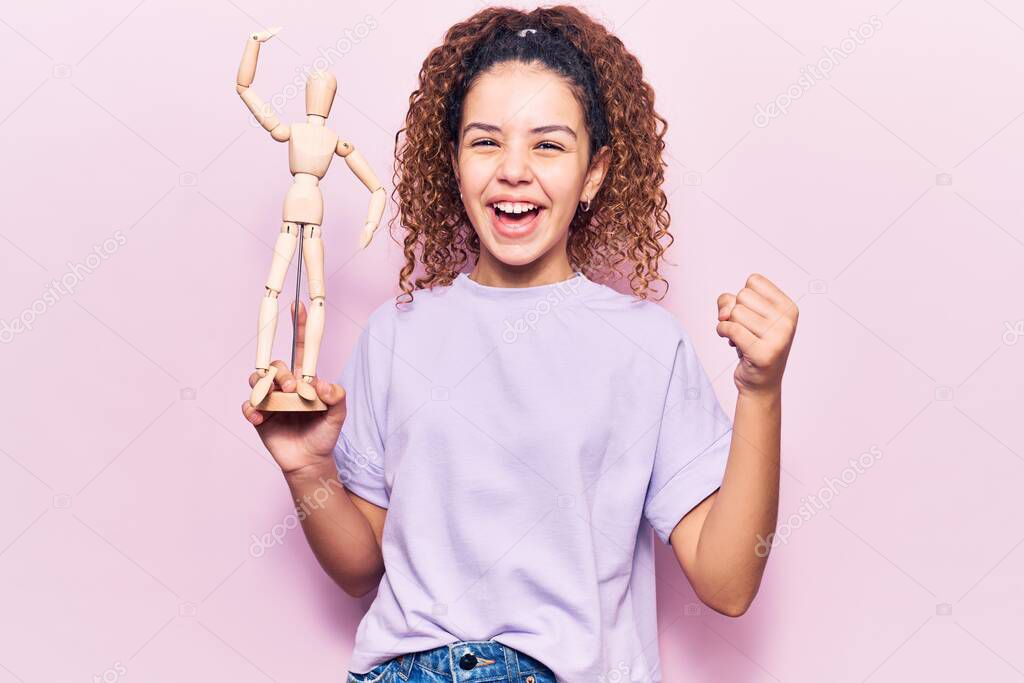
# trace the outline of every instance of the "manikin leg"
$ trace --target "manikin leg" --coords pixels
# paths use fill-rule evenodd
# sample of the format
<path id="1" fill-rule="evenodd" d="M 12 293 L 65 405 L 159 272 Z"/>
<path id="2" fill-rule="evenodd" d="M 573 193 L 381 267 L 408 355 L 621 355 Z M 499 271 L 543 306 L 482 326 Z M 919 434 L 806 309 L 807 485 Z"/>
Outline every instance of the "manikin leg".
<path id="1" fill-rule="evenodd" d="M 299 227 L 297 223 L 285 222 L 277 239 L 270 271 L 265 287 L 266 291 L 259 308 L 256 366 L 256 370 L 260 378 L 253 387 L 249 401 L 254 406 L 260 403 L 270 391 L 278 369 L 270 365 L 273 343 L 276 331 L 278 315 L 278 296 L 283 287 L 287 271 L 296 248 Z"/>
<path id="2" fill-rule="evenodd" d="M 305 398 L 311 400 L 316 398 L 315 390 L 311 383 L 316 375 L 317 360 L 325 325 L 324 249 L 321 226 L 308 224 L 304 226 L 303 247 L 303 259 L 305 263 L 310 304 L 304 334 L 304 345 L 302 363 L 302 381 L 298 382 L 298 393 Z"/>

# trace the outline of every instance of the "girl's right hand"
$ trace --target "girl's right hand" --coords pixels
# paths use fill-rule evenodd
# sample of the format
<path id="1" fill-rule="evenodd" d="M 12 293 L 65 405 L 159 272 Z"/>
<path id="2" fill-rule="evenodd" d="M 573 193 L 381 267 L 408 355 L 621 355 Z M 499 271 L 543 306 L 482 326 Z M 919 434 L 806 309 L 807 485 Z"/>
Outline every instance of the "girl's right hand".
<path id="1" fill-rule="evenodd" d="M 316 377 L 313 382 L 317 395 L 328 407 L 327 411 L 304 412 L 280 412 L 258 411 L 247 399 L 242 405 L 243 414 L 255 428 L 265 446 L 286 475 L 332 463 L 332 451 L 338 440 L 346 414 L 345 390 L 341 386 Z M 284 361 L 277 360 L 272 363 L 278 370 L 271 392 L 278 391 L 295 392 L 297 380 Z M 301 359 L 304 327 L 305 307 L 299 302 L 299 334 L 296 343 L 296 357 Z M 250 389 L 259 378 L 259 374 L 255 372 L 249 378 Z"/>

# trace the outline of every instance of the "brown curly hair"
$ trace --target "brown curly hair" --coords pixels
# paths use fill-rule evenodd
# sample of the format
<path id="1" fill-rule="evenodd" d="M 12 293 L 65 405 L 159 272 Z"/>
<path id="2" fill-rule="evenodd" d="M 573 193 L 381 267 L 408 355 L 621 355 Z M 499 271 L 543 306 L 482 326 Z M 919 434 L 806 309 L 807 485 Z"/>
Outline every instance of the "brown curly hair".
<path id="1" fill-rule="evenodd" d="M 619 263 L 631 261 L 630 285 L 635 295 L 646 300 L 650 283 L 665 280 L 658 273 L 658 261 L 673 241 L 666 196 L 662 188 L 665 164 L 662 157 L 667 121 L 654 111 L 654 89 L 644 80 L 640 63 L 611 32 L 580 9 L 562 5 L 525 12 L 507 7 L 490 7 L 449 28 L 442 44 L 431 51 L 419 71 L 419 88 L 412 92 L 404 127 L 397 132 L 392 199 L 399 207 L 388 223 L 394 240 L 394 221 L 399 218 L 406 230 L 403 247 L 406 262 L 400 272 L 398 302 L 415 289 L 450 284 L 468 261 L 469 252 L 479 257 L 480 244 L 461 200 L 449 150 L 457 149 L 462 97 L 489 66 L 508 61 L 541 62 L 564 77 L 586 113 L 587 128 L 592 141 L 591 158 L 597 144 L 608 144 L 611 153 L 608 171 L 588 213 L 577 210 L 570 224 L 567 248 L 570 265 L 597 282 L 618 271 Z M 507 38 L 526 28 L 536 28 L 541 46 L 532 50 L 512 46 L 532 42 Z M 410 284 L 419 252 L 426 273 Z M 576 56 L 559 55 L 558 43 Z"/>

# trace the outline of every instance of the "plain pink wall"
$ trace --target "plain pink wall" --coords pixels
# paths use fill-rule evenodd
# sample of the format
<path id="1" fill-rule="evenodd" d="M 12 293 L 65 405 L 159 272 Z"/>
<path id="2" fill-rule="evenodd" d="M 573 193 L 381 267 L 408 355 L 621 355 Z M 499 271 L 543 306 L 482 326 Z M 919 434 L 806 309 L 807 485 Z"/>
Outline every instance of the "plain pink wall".
<path id="1" fill-rule="evenodd" d="M 1024 355 L 1022 155 L 1024 146 L 1024 10 L 1010 2 L 771 2 L 676 3 L 631 1 L 587 4 L 639 56 L 669 124 L 668 183 L 676 242 L 666 274 L 674 286 L 665 303 L 689 328 L 726 409 L 732 411 L 734 352 L 715 333 L 715 296 L 741 288 L 750 272 L 764 272 L 800 303 L 801 320 L 786 379 L 780 533 L 759 596 L 748 614 L 736 621 L 697 607 L 697 600 L 666 548 L 659 553 L 661 651 L 666 681 L 1009 681 L 1024 676 L 1020 615 L 1024 612 L 1024 457 L 1020 394 Z M 255 126 L 233 89 L 234 75 L 247 33 L 268 24 L 286 27 L 264 50 L 255 89 L 270 100 L 327 49 L 341 88 L 329 124 L 357 146 L 391 188 L 393 142 L 422 60 L 449 26 L 483 6 L 474 2 L 301 3 L 128 1 L 99 3 L 4 3 L 0 16 L 2 193 L 0 347 L 3 398 L 0 516 L 0 681 L 342 681 L 355 628 L 369 601 L 349 599 L 321 572 L 298 528 L 258 554 L 251 544 L 293 514 L 284 481 L 239 411 L 254 358 L 256 315 L 288 181 L 285 150 Z M 367 252 L 354 249 L 369 196 L 337 160 L 325 183 L 329 313 L 320 373 L 336 378 L 370 310 L 393 295 L 401 253 L 383 228 Z M 799 82 L 806 65 L 832 69 L 828 80 Z M 302 93 L 281 103 L 284 118 L 302 117 Z M 788 93 L 787 113 L 754 117 Z M 287 354 L 291 329 L 279 327 L 275 357 Z"/>

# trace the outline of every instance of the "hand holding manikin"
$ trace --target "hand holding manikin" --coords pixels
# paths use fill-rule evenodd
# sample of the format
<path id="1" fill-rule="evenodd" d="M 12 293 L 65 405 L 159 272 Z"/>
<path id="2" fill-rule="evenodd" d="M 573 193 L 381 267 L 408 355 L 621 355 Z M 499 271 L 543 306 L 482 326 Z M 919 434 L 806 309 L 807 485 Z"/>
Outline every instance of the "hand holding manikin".
<path id="1" fill-rule="evenodd" d="M 307 77 L 305 95 L 307 120 L 303 123 L 282 124 L 271 108 L 251 89 L 261 44 L 271 39 L 281 29 L 275 29 L 251 34 L 247 41 L 236 79 L 238 94 L 260 124 L 277 142 L 288 142 L 289 168 L 294 180 L 284 199 L 282 227 L 275 246 L 272 264 L 259 310 L 256 368 L 259 377 L 250 394 L 250 402 L 254 407 L 263 402 L 273 385 L 278 368 L 271 365 L 270 358 L 279 310 L 278 299 L 301 232 L 310 303 L 304 330 L 305 343 L 301 359 L 301 376 L 297 382 L 297 393 L 306 401 L 317 401 L 316 393 L 311 383 L 316 375 L 316 366 L 325 323 L 324 247 L 322 239 L 323 199 L 318 183 L 325 175 L 335 154 L 344 158 L 348 167 L 372 194 L 367 218 L 359 238 L 360 249 L 367 247 L 380 222 L 386 202 L 386 192 L 366 161 L 350 142 L 342 139 L 325 125 L 337 90 L 337 81 L 329 71 L 314 70 Z"/>
<path id="2" fill-rule="evenodd" d="M 338 440 L 347 413 L 346 392 L 340 385 L 316 377 L 315 385 L 320 401 L 328 407 L 325 411 L 291 412 L 276 412 L 257 409 L 247 400 L 242 403 L 242 413 L 255 428 L 258 435 L 286 476 L 301 470 L 312 471 L 331 464 L 332 451 Z M 269 396 L 289 395 L 293 397 L 297 379 L 282 360 L 274 360 L 273 367 L 278 370 Z M 306 312 L 302 302 L 297 300 L 291 305 L 298 320 L 296 335 L 296 352 L 300 353 L 304 343 L 304 327 Z M 261 376 L 254 371 L 249 379 L 249 387 L 254 386 Z"/>

